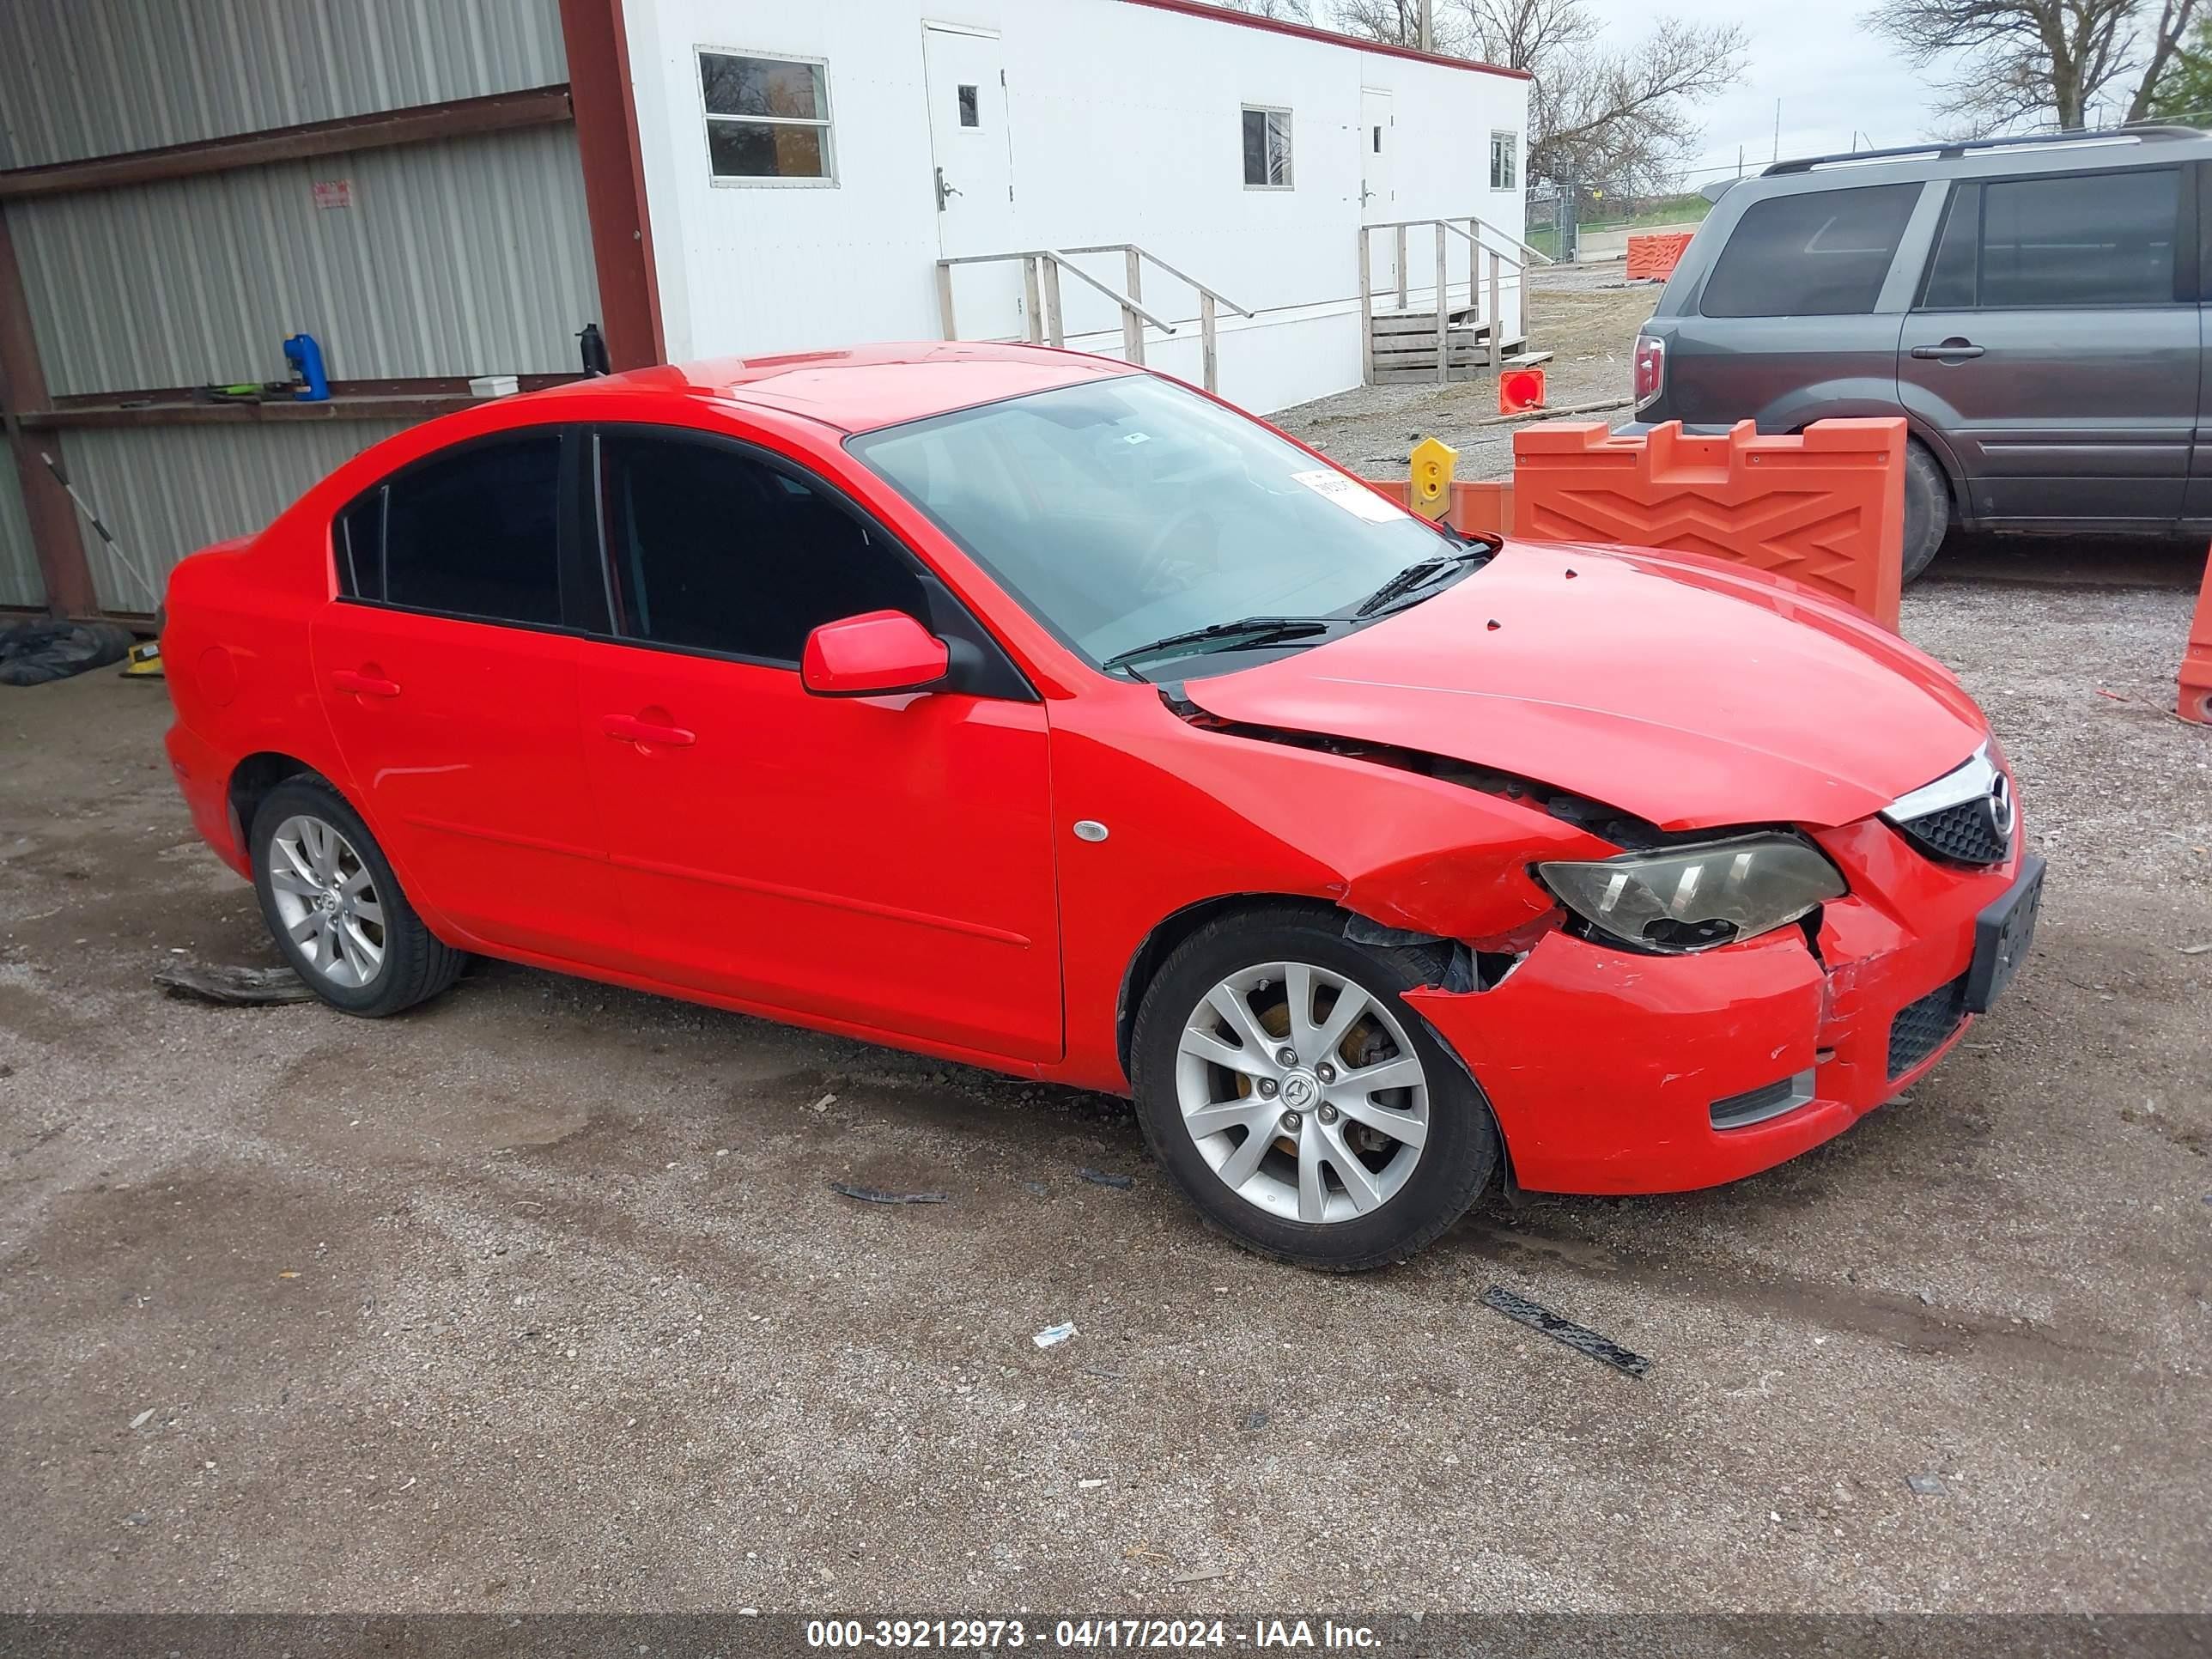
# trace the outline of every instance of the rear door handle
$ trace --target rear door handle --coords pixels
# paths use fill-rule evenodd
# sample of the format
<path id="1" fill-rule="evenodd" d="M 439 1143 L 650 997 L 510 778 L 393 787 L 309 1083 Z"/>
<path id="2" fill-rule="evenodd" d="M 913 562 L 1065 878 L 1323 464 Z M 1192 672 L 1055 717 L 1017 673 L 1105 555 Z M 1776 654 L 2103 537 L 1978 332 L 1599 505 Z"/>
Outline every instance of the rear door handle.
<path id="1" fill-rule="evenodd" d="M 628 715 L 611 714 L 604 717 L 603 730 L 609 738 L 657 747 L 687 747 L 696 743 L 696 732 L 675 726 Z"/>
<path id="2" fill-rule="evenodd" d="M 368 672 L 341 670 L 331 674 L 331 683 L 337 690 L 358 696 L 392 699 L 400 695 L 401 688 L 398 684 Z"/>
<path id="3" fill-rule="evenodd" d="M 1981 357 L 1985 349 L 1960 338 L 1954 338 L 1938 344 L 1917 346 L 1910 349 L 1910 356 L 1917 360 L 1963 361 Z"/>

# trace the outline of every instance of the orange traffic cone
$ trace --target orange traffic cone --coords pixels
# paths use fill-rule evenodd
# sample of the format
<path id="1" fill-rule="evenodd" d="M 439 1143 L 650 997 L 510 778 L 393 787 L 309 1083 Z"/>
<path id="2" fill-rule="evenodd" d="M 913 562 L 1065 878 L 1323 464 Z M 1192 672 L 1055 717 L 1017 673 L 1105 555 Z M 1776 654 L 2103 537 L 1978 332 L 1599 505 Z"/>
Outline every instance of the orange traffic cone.
<path id="1" fill-rule="evenodd" d="M 1543 407 L 1546 392 L 1545 373 L 1541 368 L 1508 368 L 1501 373 L 1498 381 L 1498 411 L 1501 416 L 1509 416 Z"/>
<path id="2" fill-rule="evenodd" d="M 2195 611 L 2192 624 L 2179 674 L 2179 693 L 2178 713 L 2184 720 L 2212 725 L 2212 561 L 2209 562 Z"/>

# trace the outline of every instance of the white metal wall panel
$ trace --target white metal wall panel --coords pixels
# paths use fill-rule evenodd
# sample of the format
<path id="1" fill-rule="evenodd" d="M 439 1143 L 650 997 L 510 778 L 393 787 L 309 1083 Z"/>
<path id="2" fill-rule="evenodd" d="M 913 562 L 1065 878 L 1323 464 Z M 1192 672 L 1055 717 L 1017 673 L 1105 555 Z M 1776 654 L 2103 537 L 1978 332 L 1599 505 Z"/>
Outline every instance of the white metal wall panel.
<path id="1" fill-rule="evenodd" d="M 558 83 L 568 78 L 556 0 L 9 0 L 0 7 L 0 168 L 54 163 Z"/>
<path id="2" fill-rule="evenodd" d="M 213 542 L 258 531 L 334 467 L 370 445 L 405 428 L 409 422 L 336 421 L 85 428 L 68 434 L 67 458 L 72 480 L 127 552 L 161 577 L 183 556 Z M 89 532 L 85 537 L 97 598 L 108 611 L 150 613 L 161 598 Z"/>
<path id="3" fill-rule="evenodd" d="M 46 603 L 43 579 L 37 561 L 16 470 L 10 459 L 0 453 L 0 606 L 41 607 Z"/>
<path id="4" fill-rule="evenodd" d="M 56 396 L 283 378 L 281 340 L 304 331 L 320 342 L 333 380 L 559 372 L 575 365 L 574 333 L 599 308 L 575 129 L 564 124 L 264 167 L 98 192 L 15 201 L 6 210 L 49 387 Z M 318 208 L 313 185 L 342 179 L 350 185 L 350 206 Z"/>

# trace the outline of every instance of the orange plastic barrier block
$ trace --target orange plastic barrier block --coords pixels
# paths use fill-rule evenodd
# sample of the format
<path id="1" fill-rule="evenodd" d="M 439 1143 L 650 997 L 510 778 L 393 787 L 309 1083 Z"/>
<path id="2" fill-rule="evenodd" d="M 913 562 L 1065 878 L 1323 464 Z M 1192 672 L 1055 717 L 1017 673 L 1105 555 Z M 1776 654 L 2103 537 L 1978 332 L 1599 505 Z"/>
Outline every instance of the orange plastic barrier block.
<path id="1" fill-rule="evenodd" d="M 1626 276 L 1630 280 L 1650 279 L 1663 280 L 1671 275 L 1692 238 L 1690 234 L 1632 234 L 1627 239 Z"/>
<path id="2" fill-rule="evenodd" d="M 1443 520 L 1454 528 L 1470 534 L 1507 534 L 1512 512 L 1514 485 L 1510 481 L 1454 482 L 1450 487 L 1450 503 Z M 1371 486 L 1401 505 L 1410 506 L 1409 483 L 1406 480 L 1369 480 Z"/>
<path id="3" fill-rule="evenodd" d="M 1543 406 L 1546 396 L 1545 371 L 1540 367 L 1504 369 L 1498 379 L 1498 411 L 1500 415 L 1512 415 Z"/>
<path id="4" fill-rule="evenodd" d="M 1898 626 L 1901 577 L 1905 426 L 1899 417 L 1817 422 L 1801 434 L 1760 436 L 1747 420 L 1724 435 L 1686 436 L 1677 422 L 1662 424 L 1645 435 L 1615 435 L 1601 422 L 1545 422 L 1517 432 L 1511 533 L 1526 539 L 1621 544 L 1694 552 L 1790 577 L 1856 608 L 1893 630 Z"/>
<path id="5" fill-rule="evenodd" d="M 2179 675 L 2179 714 L 2184 720 L 2212 725 L 2212 562 L 2209 562 Z"/>

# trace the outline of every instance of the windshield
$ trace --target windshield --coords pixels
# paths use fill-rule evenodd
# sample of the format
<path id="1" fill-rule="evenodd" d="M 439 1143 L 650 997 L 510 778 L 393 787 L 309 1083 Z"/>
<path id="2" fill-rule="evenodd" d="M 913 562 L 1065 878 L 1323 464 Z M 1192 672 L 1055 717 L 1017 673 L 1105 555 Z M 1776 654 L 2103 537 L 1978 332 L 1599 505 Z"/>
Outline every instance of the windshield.
<path id="1" fill-rule="evenodd" d="M 1406 567 L 1462 551 L 1460 544 L 1256 423 L 1167 381 L 1132 374 L 1045 392 L 860 435 L 848 447 L 929 514 L 1034 616 L 1097 665 L 1154 641 L 1253 617 L 1335 617 L 1348 625 L 1360 603 Z M 1341 631 L 1310 629 L 1302 644 Z M 1250 660 L 1224 656 L 1217 671 Z"/>

